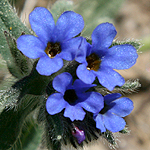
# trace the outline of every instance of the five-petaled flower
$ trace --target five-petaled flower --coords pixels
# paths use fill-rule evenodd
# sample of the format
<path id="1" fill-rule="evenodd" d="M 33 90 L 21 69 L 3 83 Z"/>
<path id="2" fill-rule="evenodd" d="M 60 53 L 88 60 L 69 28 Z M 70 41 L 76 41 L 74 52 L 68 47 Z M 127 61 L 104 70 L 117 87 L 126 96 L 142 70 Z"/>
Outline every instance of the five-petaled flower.
<path id="1" fill-rule="evenodd" d="M 100 129 L 102 133 L 106 131 L 106 129 L 113 132 L 117 132 L 123 130 L 126 124 L 126 123 L 122 117 L 124 117 L 130 114 L 133 109 L 133 103 L 130 99 L 125 97 L 121 98 L 121 94 L 119 93 L 112 93 L 114 94 L 109 94 L 105 96 L 104 97 L 104 107 L 98 114 L 94 114 L 94 119 L 96 122 L 96 127 Z M 118 99 L 119 97 L 120 99 Z"/>
<path id="2" fill-rule="evenodd" d="M 37 64 L 36 68 L 38 72 L 42 75 L 44 75 L 48 76 L 56 72 L 61 69 L 63 65 L 63 61 L 62 59 L 69 61 L 73 60 L 75 56 L 76 51 L 80 45 L 81 39 L 80 37 L 72 38 L 78 35 L 82 30 L 84 27 L 84 22 L 82 16 L 72 11 L 67 11 L 62 14 L 57 21 L 56 26 L 52 15 L 46 8 L 38 7 L 33 10 L 35 11 L 30 13 L 29 19 L 31 26 L 31 27 L 38 37 L 31 35 L 24 35 L 20 36 L 17 40 L 17 46 L 20 51 L 25 55 L 30 58 L 35 59 L 40 58 Z"/>
<path id="3" fill-rule="evenodd" d="M 76 71 L 78 78 L 82 80 L 84 82 L 88 84 L 92 84 L 95 79 L 95 77 L 97 77 L 101 85 L 105 87 L 109 90 L 113 90 L 114 87 L 118 85 L 118 86 L 122 86 L 125 82 L 124 78 L 118 73 L 113 69 L 117 69 L 119 70 L 123 69 L 127 69 L 134 65 L 138 56 L 136 50 L 133 46 L 128 44 L 118 45 L 110 47 L 114 38 L 115 37 L 117 32 L 116 32 L 115 28 L 112 24 L 108 23 L 102 23 L 96 27 L 92 34 L 92 45 L 91 45 L 84 39 L 78 51 L 77 52 L 75 60 L 81 63 L 78 67 Z"/>
<path id="4" fill-rule="evenodd" d="M 79 120 L 83 120 L 86 114 L 83 108 L 87 111 L 94 113 L 98 113 L 104 106 L 103 96 L 99 93 L 95 92 L 86 92 L 88 89 L 96 85 L 92 84 L 86 84 L 77 78 L 72 86 L 72 81 L 73 80 L 71 74 L 65 72 L 55 77 L 53 81 L 53 88 L 60 93 L 55 93 L 49 96 L 47 100 L 46 105 L 47 112 L 51 115 L 52 115 L 56 114 L 60 112 L 65 108 L 64 115 L 66 117 L 68 117 L 72 120 L 70 121 Z"/>

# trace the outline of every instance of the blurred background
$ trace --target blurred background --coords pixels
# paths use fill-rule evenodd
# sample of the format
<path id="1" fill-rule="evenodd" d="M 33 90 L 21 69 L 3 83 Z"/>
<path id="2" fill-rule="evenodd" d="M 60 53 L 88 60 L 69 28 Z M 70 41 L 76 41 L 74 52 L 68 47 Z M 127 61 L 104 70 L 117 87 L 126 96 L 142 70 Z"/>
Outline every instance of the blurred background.
<path id="1" fill-rule="evenodd" d="M 85 21 L 85 27 L 82 35 L 89 38 L 93 30 L 97 25 L 103 22 L 109 22 L 113 23 L 117 30 L 116 40 L 127 40 L 131 39 L 133 40 L 137 40 L 142 43 L 142 47 L 138 51 L 139 57 L 136 64 L 130 69 L 126 70 L 118 71 L 126 80 L 131 79 L 139 79 L 141 86 L 136 92 L 132 94 L 124 95 L 132 99 L 134 103 L 134 109 L 132 113 L 127 117 L 125 119 L 129 127 L 130 133 L 129 135 L 116 134 L 116 138 L 118 139 L 118 150 L 146 150 L 150 149 L 150 0 L 119 0 L 121 1 L 115 0 L 77 0 L 10 0 L 10 2 L 16 9 L 18 15 L 25 24 L 30 28 L 30 25 L 28 20 L 28 16 L 32 10 L 36 7 L 40 6 L 48 8 L 52 13 L 56 21 L 60 14 L 66 10 L 73 10 L 78 13 L 82 15 Z M 87 147 L 85 147 L 85 150 L 109 150 L 110 148 L 109 144 L 103 139 L 99 139 L 99 140 L 92 143 Z M 1 60 L 0 67 L 0 87 L 4 86 L 3 85 L 3 81 L 8 79 L 11 76 L 7 70 L 5 63 Z M 37 149 L 40 150 L 40 148 Z"/>

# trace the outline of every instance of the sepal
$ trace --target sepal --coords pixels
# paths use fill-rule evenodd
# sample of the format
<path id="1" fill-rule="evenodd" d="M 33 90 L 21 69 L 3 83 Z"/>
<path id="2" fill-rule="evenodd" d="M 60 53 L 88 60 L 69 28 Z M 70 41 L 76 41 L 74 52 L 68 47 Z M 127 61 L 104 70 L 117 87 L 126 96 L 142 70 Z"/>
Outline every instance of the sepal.
<path id="1" fill-rule="evenodd" d="M 94 91 L 101 93 L 102 95 L 106 95 L 112 93 L 118 93 L 127 94 L 131 93 L 130 94 L 138 91 L 141 86 L 140 81 L 139 83 L 139 79 L 131 80 L 131 79 L 126 81 L 124 85 L 120 87 L 118 86 L 115 87 L 113 91 L 109 91 L 108 89 L 104 87 L 100 84 L 99 83 L 97 79 L 93 82 L 98 85 L 96 87 L 92 87 L 96 90 Z"/>
<path id="2" fill-rule="evenodd" d="M 33 64 L 31 60 L 23 55 L 17 48 L 16 44 L 16 40 L 6 31 L 4 31 L 4 34 L 6 38 L 9 48 L 11 55 L 11 60 L 12 58 L 11 62 L 10 60 L 7 61 L 7 65 L 10 72 L 13 76 L 19 79 L 20 79 L 25 76 L 29 74 L 30 73 L 32 68 L 31 67 Z"/>
<path id="3" fill-rule="evenodd" d="M 143 44 L 138 40 L 132 40 L 120 41 L 114 40 L 112 43 L 111 47 L 116 45 L 120 45 L 127 44 L 132 45 L 137 51 L 141 48 Z"/>

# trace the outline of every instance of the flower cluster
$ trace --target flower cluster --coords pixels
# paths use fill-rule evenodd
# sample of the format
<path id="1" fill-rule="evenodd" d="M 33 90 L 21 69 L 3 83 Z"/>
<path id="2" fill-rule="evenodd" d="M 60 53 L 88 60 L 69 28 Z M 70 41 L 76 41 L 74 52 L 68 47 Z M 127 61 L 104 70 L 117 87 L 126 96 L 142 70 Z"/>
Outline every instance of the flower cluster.
<path id="1" fill-rule="evenodd" d="M 49 76 L 54 73 L 55 73 L 63 67 L 63 60 L 71 61 L 74 60 L 79 64 L 76 70 L 70 72 L 65 72 L 58 75 L 53 79 L 52 86 L 57 91 L 49 96 L 46 102 L 46 110 L 50 115 L 54 115 L 63 112 L 65 117 L 69 118 L 73 122 L 77 120 L 83 121 L 87 112 L 93 113 L 93 119 L 96 123 L 96 128 L 100 129 L 101 132 L 106 132 L 106 129 L 113 132 L 117 132 L 125 128 L 126 123 L 122 117 L 124 117 L 130 114 L 133 108 L 133 102 L 128 98 L 120 98 L 122 94 L 116 93 L 103 95 L 95 91 L 91 91 L 91 89 L 98 85 L 92 83 L 94 83 L 96 77 L 98 78 L 99 84 L 111 91 L 117 86 L 122 86 L 125 82 L 124 78 L 117 72 L 114 69 L 120 70 L 129 68 L 134 65 L 138 56 L 136 50 L 132 45 L 126 44 L 112 46 L 112 43 L 117 33 L 115 27 L 110 23 L 102 23 L 95 28 L 91 36 L 92 44 L 91 44 L 83 37 L 79 35 L 84 27 L 84 22 L 82 16 L 72 11 L 67 11 L 63 13 L 55 23 L 51 13 L 46 8 L 38 7 L 30 14 L 29 19 L 31 27 L 37 36 L 29 35 L 22 35 L 17 40 L 17 47 L 23 54 L 30 58 L 35 59 L 39 58 L 36 68 L 39 74 Z M 78 132 L 72 134 L 77 138 L 80 144 L 85 139 L 84 135 L 80 136 L 80 131 L 77 126 Z M 73 79 L 72 72 L 76 72 L 76 80 Z"/>

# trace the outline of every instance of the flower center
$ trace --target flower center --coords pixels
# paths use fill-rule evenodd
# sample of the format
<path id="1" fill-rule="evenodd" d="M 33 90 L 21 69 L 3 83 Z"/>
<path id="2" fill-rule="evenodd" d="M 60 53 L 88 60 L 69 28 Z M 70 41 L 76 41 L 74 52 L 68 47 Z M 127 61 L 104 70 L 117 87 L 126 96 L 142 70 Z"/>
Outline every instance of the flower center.
<path id="1" fill-rule="evenodd" d="M 111 103 L 111 105 L 107 105 L 104 101 L 104 107 L 100 112 L 100 114 L 105 114 L 105 113 L 116 105 L 115 103 Z"/>
<path id="2" fill-rule="evenodd" d="M 61 48 L 60 43 L 56 43 L 58 42 L 54 43 L 49 42 L 48 41 L 47 46 L 45 50 L 45 53 L 51 58 L 53 58 L 58 54 L 61 52 Z"/>
<path id="3" fill-rule="evenodd" d="M 101 109 L 100 114 L 105 114 L 109 109 L 109 108 L 105 103 L 104 101 L 104 106 L 102 110 Z"/>
<path id="4" fill-rule="evenodd" d="M 74 104 L 78 97 L 77 96 L 75 90 L 71 89 L 67 90 L 66 90 L 64 95 L 64 99 L 70 104 Z"/>
<path id="5" fill-rule="evenodd" d="M 88 62 L 87 69 L 90 70 L 98 71 L 101 61 L 98 56 L 94 53 L 91 54 L 86 58 L 87 64 Z"/>

